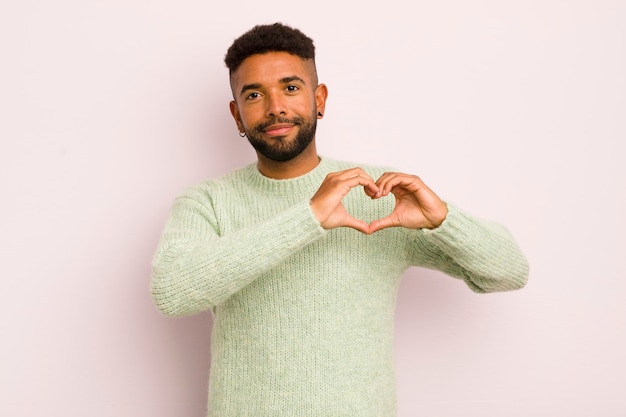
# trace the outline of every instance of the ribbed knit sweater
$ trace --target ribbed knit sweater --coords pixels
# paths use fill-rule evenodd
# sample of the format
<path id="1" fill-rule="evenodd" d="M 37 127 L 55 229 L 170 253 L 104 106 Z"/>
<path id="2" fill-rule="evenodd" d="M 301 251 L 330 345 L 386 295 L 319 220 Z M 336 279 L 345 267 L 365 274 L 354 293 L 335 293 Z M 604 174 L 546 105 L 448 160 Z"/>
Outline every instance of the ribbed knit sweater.
<path id="1" fill-rule="evenodd" d="M 518 289 L 525 285 L 529 266 L 508 231 L 500 225 L 475 219 L 448 202 L 449 214 L 437 229 L 411 230 L 391 227 L 368 236 L 350 228 L 323 229 L 311 211 L 309 201 L 328 173 L 351 168 L 355 165 L 324 158 L 312 172 L 286 181 L 270 179 L 261 175 L 254 164 L 191 187 L 176 200 L 154 259 L 151 289 L 156 306 L 166 315 L 182 316 L 212 309 L 214 320 L 211 341 L 211 368 L 209 388 L 209 417 L 392 417 L 396 415 L 395 380 L 393 362 L 393 326 L 396 297 L 401 275 L 410 265 L 432 268 L 461 279 L 476 293 Z M 369 222 L 391 213 L 394 203 L 393 195 L 373 201 L 358 187 L 342 200 L 351 215 Z M 377 167 L 361 166 L 376 180 L 385 170 Z"/>

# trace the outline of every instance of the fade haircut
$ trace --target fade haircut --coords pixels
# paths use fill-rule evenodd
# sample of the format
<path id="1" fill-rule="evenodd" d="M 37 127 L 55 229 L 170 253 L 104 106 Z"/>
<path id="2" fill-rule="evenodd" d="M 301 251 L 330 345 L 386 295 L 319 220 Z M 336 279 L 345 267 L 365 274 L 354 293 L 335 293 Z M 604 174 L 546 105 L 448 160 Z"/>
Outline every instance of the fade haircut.
<path id="1" fill-rule="evenodd" d="M 227 51 L 225 58 L 225 63 L 229 70 L 229 75 L 232 75 L 239 67 L 244 60 L 252 55 L 273 52 L 286 52 L 299 57 L 302 59 L 315 61 L 315 48 L 312 40 L 299 30 L 280 23 L 265 25 L 258 25 L 242 35 L 234 41 Z"/>

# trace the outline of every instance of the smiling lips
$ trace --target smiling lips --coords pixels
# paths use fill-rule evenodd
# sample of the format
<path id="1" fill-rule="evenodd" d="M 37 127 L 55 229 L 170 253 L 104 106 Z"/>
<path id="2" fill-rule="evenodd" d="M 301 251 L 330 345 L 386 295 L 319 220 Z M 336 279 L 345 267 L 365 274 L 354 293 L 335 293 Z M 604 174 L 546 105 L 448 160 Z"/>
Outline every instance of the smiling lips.
<path id="1" fill-rule="evenodd" d="M 267 135 L 271 136 L 275 136 L 284 135 L 290 131 L 294 126 L 293 124 L 276 124 L 269 126 L 263 130 Z"/>

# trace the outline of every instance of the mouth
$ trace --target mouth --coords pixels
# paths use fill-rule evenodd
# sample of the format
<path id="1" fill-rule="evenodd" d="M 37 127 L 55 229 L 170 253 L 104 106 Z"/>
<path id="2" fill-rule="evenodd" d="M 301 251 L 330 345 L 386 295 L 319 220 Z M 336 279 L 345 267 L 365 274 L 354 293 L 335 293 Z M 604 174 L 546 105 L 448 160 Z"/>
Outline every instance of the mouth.
<path id="1" fill-rule="evenodd" d="M 264 133 L 270 136 L 284 136 L 294 128 L 294 124 L 287 124 L 281 123 L 283 124 L 274 124 L 267 127 L 263 129 Z"/>

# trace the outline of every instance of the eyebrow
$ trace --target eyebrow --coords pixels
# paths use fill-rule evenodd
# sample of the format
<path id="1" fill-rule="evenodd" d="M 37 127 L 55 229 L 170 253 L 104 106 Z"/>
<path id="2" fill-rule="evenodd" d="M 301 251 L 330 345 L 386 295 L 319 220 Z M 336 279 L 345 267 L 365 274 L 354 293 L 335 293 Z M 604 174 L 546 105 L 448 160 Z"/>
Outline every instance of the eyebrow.
<path id="1" fill-rule="evenodd" d="M 292 76 L 284 77 L 278 81 L 282 84 L 287 84 L 296 81 L 306 85 L 306 83 L 301 77 L 294 75 Z M 250 84 L 247 84 L 243 86 L 239 94 L 243 94 L 245 91 L 250 90 L 261 89 L 262 85 L 258 83 L 254 83 Z"/>

